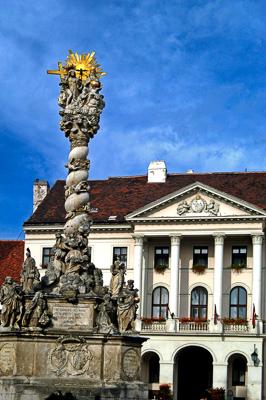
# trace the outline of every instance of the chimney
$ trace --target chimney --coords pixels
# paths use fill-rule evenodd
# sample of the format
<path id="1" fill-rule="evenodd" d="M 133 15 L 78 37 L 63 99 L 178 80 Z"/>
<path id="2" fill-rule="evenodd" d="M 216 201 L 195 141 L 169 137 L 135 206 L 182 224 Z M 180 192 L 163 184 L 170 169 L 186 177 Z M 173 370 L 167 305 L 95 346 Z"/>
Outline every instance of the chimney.
<path id="1" fill-rule="evenodd" d="M 34 182 L 33 189 L 33 212 L 36 210 L 39 205 L 43 200 L 46 196 L 49 191 L 50 187 L 48 182 L 49 181 L 36 179 Z"/>
<path id="2" fill-rule="evenodd" d="M 167 170 L 166 166 L 165 161 L 151 161 L 148 168 L 148 183 L 165 183 L 167 176 Z"/>

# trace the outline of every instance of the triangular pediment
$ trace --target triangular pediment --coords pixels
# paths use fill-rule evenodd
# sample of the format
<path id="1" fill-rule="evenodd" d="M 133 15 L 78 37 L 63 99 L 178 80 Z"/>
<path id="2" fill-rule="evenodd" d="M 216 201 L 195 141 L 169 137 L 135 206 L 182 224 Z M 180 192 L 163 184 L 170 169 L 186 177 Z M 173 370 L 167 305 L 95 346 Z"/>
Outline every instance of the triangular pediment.
<path id="1" fill-rule="evenodd" d="M 213 218 L 252 217 L 266 216 L 266 212 L 262 209 L 252 204 L 206 185 L 196 182 L 191 185 L 185 187 L 144 206 L 127 215 L 126 220 L 146 219 L 150 220 L 155 219 L 192 219 Z"/>

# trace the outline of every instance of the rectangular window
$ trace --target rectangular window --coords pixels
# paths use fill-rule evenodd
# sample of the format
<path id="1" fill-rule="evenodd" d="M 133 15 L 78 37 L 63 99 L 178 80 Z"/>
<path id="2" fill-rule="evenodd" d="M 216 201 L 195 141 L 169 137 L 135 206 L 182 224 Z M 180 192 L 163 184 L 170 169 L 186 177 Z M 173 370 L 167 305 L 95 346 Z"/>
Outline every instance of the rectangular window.
<path id="1" fill-rule="evenodd" d="M 113 250 L 113 263 L 117 260 L 119 259 L 120 261 L 121 262 L 125 264 L 126 267 L 127 265 L 127 247 L 114 247 Z"/>
<path id="2" fill-rule="evenodd" d="M 91 263 L 91 247 L 88 247 L 88 262 Z"/>
<path id="3" fill-rule="evenodd" d="M 154 263 L 154 267 L 157 268 L 168 268 L 169 266 L 169 247 L 155 247 Z"/>
<path id="4" fill-rule="evenodd" d="M 234 266 L 241 267 L 245 268 L 247 265 L 247 246 L 233 246 L 232 249 L 232 265 Z"/>
<path id="5" fill-rule="evenodd" d="M 208 266 L 208 247 L 206 246 L 195 246 L 193 249 L 193 267 L 203 267 L 207 268 Z"/>
<path id="6" fill-rule="evenodd" d="M 47 268 L 53 254 L 52 249 L 54 248 L 50 247 L 48 248 L 43 248 L 42 257 L 42 268 Z"/>

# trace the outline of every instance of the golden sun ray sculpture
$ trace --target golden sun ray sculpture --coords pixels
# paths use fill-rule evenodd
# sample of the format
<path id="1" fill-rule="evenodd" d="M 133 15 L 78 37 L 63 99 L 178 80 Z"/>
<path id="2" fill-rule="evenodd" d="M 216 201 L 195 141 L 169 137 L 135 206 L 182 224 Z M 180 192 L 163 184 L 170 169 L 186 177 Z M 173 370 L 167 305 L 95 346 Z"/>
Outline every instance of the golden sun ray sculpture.
<path id="1" fill-rule="evenodd" d="M 77 52 L 75 53 L 71 50 L 69 50 L 69 54 L 66 61 L 64 66 L 61 62 L 58 62 L 58 70 L 48 70 L 47 73 L 50 74 L 54 74 L 58 75 L 62 78 L 67 74 L 69 70 L 74 69 L 76 72 L 76 77 L 82 80 L 82 81 L 86 81 L 88 77 L 92 74 L 98 78 L 107 74 L 101 70 L 100 66 L 97 62 L 95 58 L 95 52 L 84 54 L 79 55 Z"/>

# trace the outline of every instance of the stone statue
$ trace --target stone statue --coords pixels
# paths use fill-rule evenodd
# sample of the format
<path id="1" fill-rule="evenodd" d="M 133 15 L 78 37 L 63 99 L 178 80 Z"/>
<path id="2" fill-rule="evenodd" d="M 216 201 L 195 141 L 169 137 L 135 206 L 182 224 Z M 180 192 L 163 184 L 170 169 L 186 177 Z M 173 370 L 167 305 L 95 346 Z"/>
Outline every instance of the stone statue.
<path id="1" fill-rule="evenodd" d="M 219 212 L 219 204 L 214 201 L 215 200 L 210 200 L 209 204 L 207 204 L 206 209 L 211 215 L 213 215 L 217 216 Z"/>
<path id="2" fill-rule="evenodd" d="M 0 290 L 0 301 L 2 305 L 1 318 L 1 325 L 4 327 L 13 327 L 18 329 L 20 328 L 19 324 L 22 316 L 23 306 L 22 299 L 23 301 L 22 288 L 18 284 L 14 282 L 12 278 L 8 276 L 5 280 Z"/>
<path id="3" fill-rule="evenodd" d="M 134 280 L 128 280 L 126 289 L 124 288 L 117 301 L 117 317 L 119 330 L 120 332 L 129 331 L 134 331 L 135 326 L 134 322 L 136 318 L 136 313 L 138 306 L 137 304 L 140 300 L 137 294 L 138 289 L 134 289 Z"/>
<path id="4" fill-rule="evenodd" d="M 33 288 L 34 284 L 38 283 L 40 279 L 40 275 L 35 262 L 34 258 L 31 257 L 31 253 L 29 248 L 27 248 L 26 255 L 26 259 L 23 264 L 21 276 L 21 281 L 24 292 L 30 292 Z"/>
<path id="5" fill-rule="evenodd" d="M 186 202 L 188 201 L 184 200 L 180 202 L 177 207 L 177 211 L 178 215 L 182 215 L 190 211 L 190 205 Z"/>
<path id="6" fill-rule="evenodd" d="M 103 302 L 98 305 L 97 307 L 98 313 L 96 319 L 96 324 L 98 333 L 112 333 L 117 332 L 117 329 L 113 323 L 111 318 L 113 313 L 113 302 L 112 304 L 110 293 L 106 293 L 103 298 Z"/>
<path id="7" fill-rule="evenodd" d="M 123 287 L 124 283 L 125 267 L 124 263 L 121 263 L 118 256 L 117 260 L 116 260 L 112 265 L 110 269 L 112 274 L 110 284 L 110 291 L 113 299 L 119 298 L 118 297 Z"/>
<path id="8" fill-rule="evenodd" d="M 48 310 L 47 301 L 42 291 L 37 291 L 31 302 L 26 309 L 26 310 L 23 317 L 22 326 L 36 327 L 40 326 L 41 327 L 45 327 L 49 324 L 50 320 L 48 313 Z"/>

